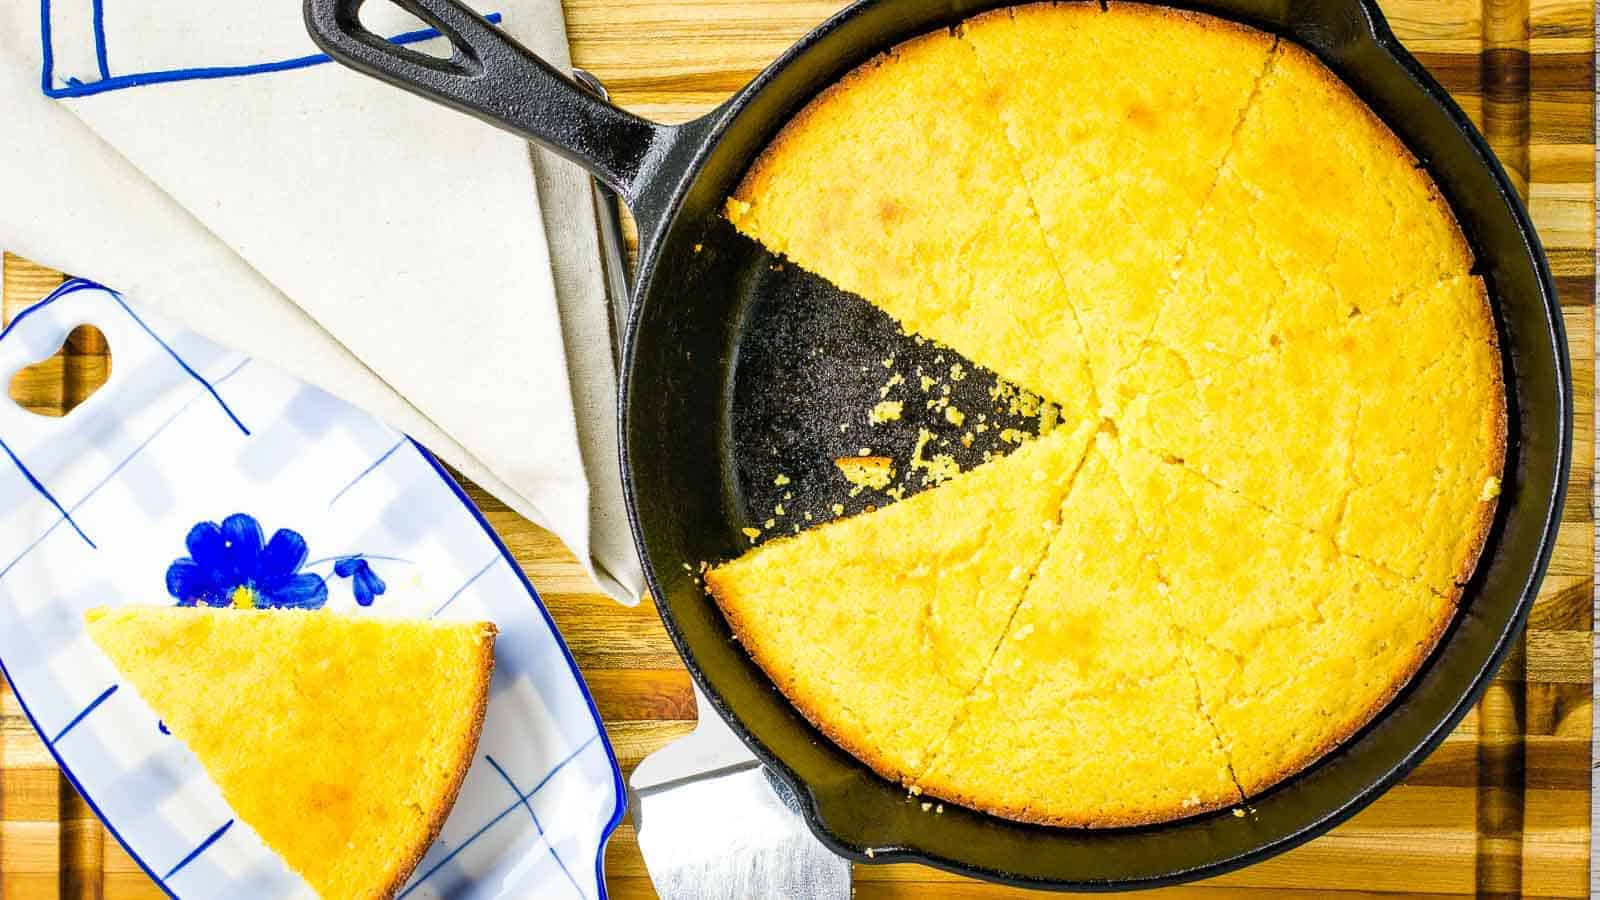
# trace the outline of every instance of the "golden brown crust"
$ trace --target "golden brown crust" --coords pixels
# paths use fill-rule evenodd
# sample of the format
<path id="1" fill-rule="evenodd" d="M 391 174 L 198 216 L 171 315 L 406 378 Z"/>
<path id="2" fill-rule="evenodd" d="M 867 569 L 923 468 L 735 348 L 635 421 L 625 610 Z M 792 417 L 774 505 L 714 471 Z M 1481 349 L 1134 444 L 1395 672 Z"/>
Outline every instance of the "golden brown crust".
<path id="1" fill-rule="evenodd" d="M 498 630 L 494 624 L 485 622 L 487 636 L 475 673 L 480 690 L 469 733 L 463 747 L 465 756 L 457 762 L 454 778 L 441 796 L 442 801 L 425 832 L 425 838 L 419 842 L 410 855 L 396 870 L 392 880 L 373 895 L 391 900 L 404 885 L 438 837 L 446 820 L 452 811 L 478 746 L 487 711 L 490 684 L 495 663 L 494 648 Z"/>
<path id="2" fill-rule="evenodd" d="M 759 629 L 749 627 L 731 594 L 719 585 L 721 575 L 713 568 L 705 574 L 705 584 L 708 592 L 717 603 L 729 625 L 735 638 L 790 703 L 825 737 L 866 764 L 881 777 L 903 785 L 907 783 L 909 774 L 890 764 L 874 746 L 860 735 L 846 732 L 835 725 L 821 704 L 816 704 L 796 686 L 794 679 L 765 652 Z"/>
<path id="3" fill-rule="evenodd" d="M 1506 390 L 1497 329 L 1486 284 L 1482 278 L 1474 276 L 1481 302 L 1475 308 L 1481 315 L 1478 325 L 1494 362 L 1490 369 L 1492 379 L 1486 400 L 1493 405 L 1489 413 L 1493 421 L 1493 440 L 1485 466 L 1494 478 L 1503 480 L 1508 441 Z M 1495 517 L 1499 498 L 1497 494 L 1480 504 L 1477 516 L 1468 527 L 1468 533 L 1462 545 L 1454 580 L 1458 590 L 1470 580 L 1476 569 Z"/>
<path id="4" fill-rule="evenodd" d="M 1195 805 L 1175 808 L 1153 808 L 1149 810 L 1129 811 L 1126 815 L 1102 814 L 1094 818 L 1044 815 L 1028 809 L 997 804 L 957 791 L 944 791 L 924 788 L 923 795 L 951 802 L 995 816 L 1024 823 L 1054 827 L 1095 829 L 1129 827 L 1165 823 L 1213 812 L 1240 804 L 1240 798 L 1236 795 L 1201 801 Z"/>
<path id="5" fill-rule="evenodd" d="M 1390 127 L 1349 86 L 1307 49 L 1288 41 L 1279 41 L 1279 53 L 1276 65 L 1295 69 L 1299 78 L 1319 85 L 1324 91 L 1346 102 L 1348 111 L 1365 126 L 1365 135 L 1389 153 L 1407 162 L 1426 191 L 1430 204 L 1449 221 L 1452 240 L 1452 252 L 1463 275 L 1473 267 L 1474 256 L 1452 208 L 1430 173 Z"/>
<path id="6" fill-rule="evenodd" d="M 1310 767 L 1373 721 L 1411 680 L 1431 653 L 1454 618 L 1460 592 L 1459 587 L 1450 602 L 1444 605 L 1442 613 L 1433 624 L 1427 637 L 1417 642 L 1415 651 L 1385 690 L 1350 719 L 1350 725 L 1332 734 L 1308 751 L 1298 755 L 1289 763 L 1250 784 L 1242 784 L 1247 800 L 1261 794 Z"/>
<path id="7" fill-rule="evenodd" d="M 748 202 L 764 193 L 764 183 L 772 177 L 774 167 L 785 154 L 790 144 L 811 125 L 813 121 L 835 97 L 850 91 L 863 79 L 890 59 L 894 50 L 875 55 L 826 88 L 810 101 L 784 125 L 750 167 L 730 197 L 729 204 L 730 220 L 738 225 L 738 216 L 732 212 L 736 201 Z"/>

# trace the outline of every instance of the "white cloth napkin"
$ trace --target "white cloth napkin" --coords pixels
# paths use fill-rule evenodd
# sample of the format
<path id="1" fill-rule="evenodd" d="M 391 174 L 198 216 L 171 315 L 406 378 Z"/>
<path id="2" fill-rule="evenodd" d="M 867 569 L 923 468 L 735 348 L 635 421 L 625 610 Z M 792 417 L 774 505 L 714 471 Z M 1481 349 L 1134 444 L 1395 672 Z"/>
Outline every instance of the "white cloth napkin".
<path id="1" fill-rule="evenodd" d="M 622 509 L 615 429 L 615 384 L 593 206 L 585 173 L 547 151 L 327 61 L 306 36 L 298 2 L 217 6 L 172 0 L 0 4 L 0 247 L 122 290 L 218 341 L 257 355 L 389 420 L 520 513 L 555 532 L 611 595 L 636 602 L 644 584 Z M 560 69 L 571 67 L 559 0 L 480 0 L 480 10 Z M 445 40 L 417 33 L 420 24 L 386 3 L 372 3 L 362 19 L 374 32 L 411 41 L 423 52 L 447 53 Z"/>

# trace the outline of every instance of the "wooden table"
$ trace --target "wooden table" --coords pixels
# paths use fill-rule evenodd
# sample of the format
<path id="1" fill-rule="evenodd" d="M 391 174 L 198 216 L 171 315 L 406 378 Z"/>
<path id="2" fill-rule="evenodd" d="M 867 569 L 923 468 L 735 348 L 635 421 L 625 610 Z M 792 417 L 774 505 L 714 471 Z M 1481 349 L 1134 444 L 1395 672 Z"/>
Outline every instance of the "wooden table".
<path id="1" fill-rule="evenodd" d="M 1570 337 L 1577 385 L 1578 433 L 1572 485 L 1557 551 L 1525 640 L 1476 711 L 1415 774 L 1345 826 L 1305 847 L 1238 873 L 1167 892 L 1171 895 L 1289 897 L 1491 894 L 1578 897 L 1588 891 L 1594 539 L 1592 518 L 1594 222 L 1593 1 L 1584 0 L 1388 0 L 1383 4 L 1397 33 L 1458 99 L 1484 131 L 1527 197 L 1555 269 Z M 678 122 L 706 110 L 740 87 L 793 40 L 844 4 L 839 0 L 696 0 L 565 0 L 575 61 L 603 79 L 619 103 L 646 116 Z M 586 676 L 626 773 L 646 754 L 690 730 L 694 710 L 690 683 L 649 602 L 628 610 L 601 596 L 559 542 L 479 490 L 468 488 L 543 595 Z M 60 776 L 9 694 L 0 689 L 0 899 L 160 897 Z M 57 411 L 79 400 L 105 371 L 104 345 L 86 338 L 13 383 L 13 395 L 35 410 Z M 1016 892 L 912 866 L 857 867 L 857 897 L 996 897 Z M 616 898 L 653 895 L 630 828 L 624 824 L 607 850 L 607 880 Z M 5 263 L 5 307 L 10 314 L 48 291 L 61 277 L 10 256 Z"/>

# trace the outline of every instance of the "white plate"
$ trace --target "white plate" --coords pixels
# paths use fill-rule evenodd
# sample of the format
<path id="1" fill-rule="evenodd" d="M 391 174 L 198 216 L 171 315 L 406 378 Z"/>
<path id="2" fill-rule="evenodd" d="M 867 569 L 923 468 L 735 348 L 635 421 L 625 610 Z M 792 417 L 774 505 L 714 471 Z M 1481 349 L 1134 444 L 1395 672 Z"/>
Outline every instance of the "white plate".
<path id="1" fill-rule="evenodd" d="M 400 896 L 414 898 L 603 898 L 602 849 L 624 809 L 621 778 L 592 700 L 537 594 L 473 505 L 426 451 L 367 414 L 267 366 L 150 316 L 110 290 L 75 279 L 20 315 L 0 336 L 0 382 L 55 351 L 74 326 L 89 322 L 106 335 L 112 355 L 112 377 L 95 395 L 62 419 L 40 418 L 0 396 L 0 668 L 62 769 L 131 855 L 171 896 L 187 898 L 298 897 L 308 890 L 229 808 L 191 754 L 173 738 L 85 635 L 81 616 L 92 606 L 180 602 L 170 591 L 222 595 L 246 577 L 270 584 L 298 574 L 294 589 L 260 590 L 270 603 L 311 603 L 370 615 L 495 621 L 500 629 L 491 699 L 480 745 L 452 814 Z M 205 536 L 235 515 L 232 533 L 250 535 L 252 522 L 293 561 L 303 540 L 305 560 L 291 571 L 245 571 L 278 553 L 219 567 L 226 575 L 196 578 L 186 560 L 198 553 L 202 569 L 219 550 Z"/>

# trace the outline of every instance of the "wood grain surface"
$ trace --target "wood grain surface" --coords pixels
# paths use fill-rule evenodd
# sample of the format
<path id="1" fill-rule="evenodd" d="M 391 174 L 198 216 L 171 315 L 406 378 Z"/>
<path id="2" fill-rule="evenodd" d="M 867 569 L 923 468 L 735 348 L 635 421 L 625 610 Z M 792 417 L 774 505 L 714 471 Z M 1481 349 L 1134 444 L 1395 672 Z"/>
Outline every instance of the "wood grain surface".
<path id="1" fill-rule="evenodd" d="M 1344 897 L 1474 894 L 1580 897 L 1589 891 L 1594 536 L 1592 485 L 1594 450 L 1594 7 L 1590 0 L 1389 0 L 1382 3 L 1397 33 L 1482 128 L 1526 196 L 1557 277 L 1574 361 L 1578 418 L 1572 485 L 1555 556 L 1524 640 L 1474 714 L 1414 774 L 1346 825 L 1301 848 L 1238 873 L 1165 892 L 1173 896 Z M 845 4 L 840 0 L 694 0 L 565 0 L 575 62 L 601 77 L 621 105 L 664 122 L 690 119 L 725 99 L 794 40 Z M 695 709 L 690 683 L 649 602 L 628 610 L 602 596 L 556 539 L 469 484 L 468 489 L 540 591 L 588 680 L 625 772 L 650 752 L 691 729 Z M 107 834 L 57 770 L 8 691 L 0 687 L 0 899 L 151 898 L 163 896 Z M 37 412 L 59 415 L 104 377 L 108 361 L 103 341 L 81 333 L 56 357 L 20 374 L 11 386 L 12 397 Z M 858 898 L 1001 897 L 1016 892 L 911 865 L 856 867 L 855 892 Z M 654 896 L 630 829 L 624 824 L 607 849 L 607 880 L 614 898 Z M 4 307 L 8 316 L 49 291 L 62 276 L 8 255 L 5 260 Z"/>

